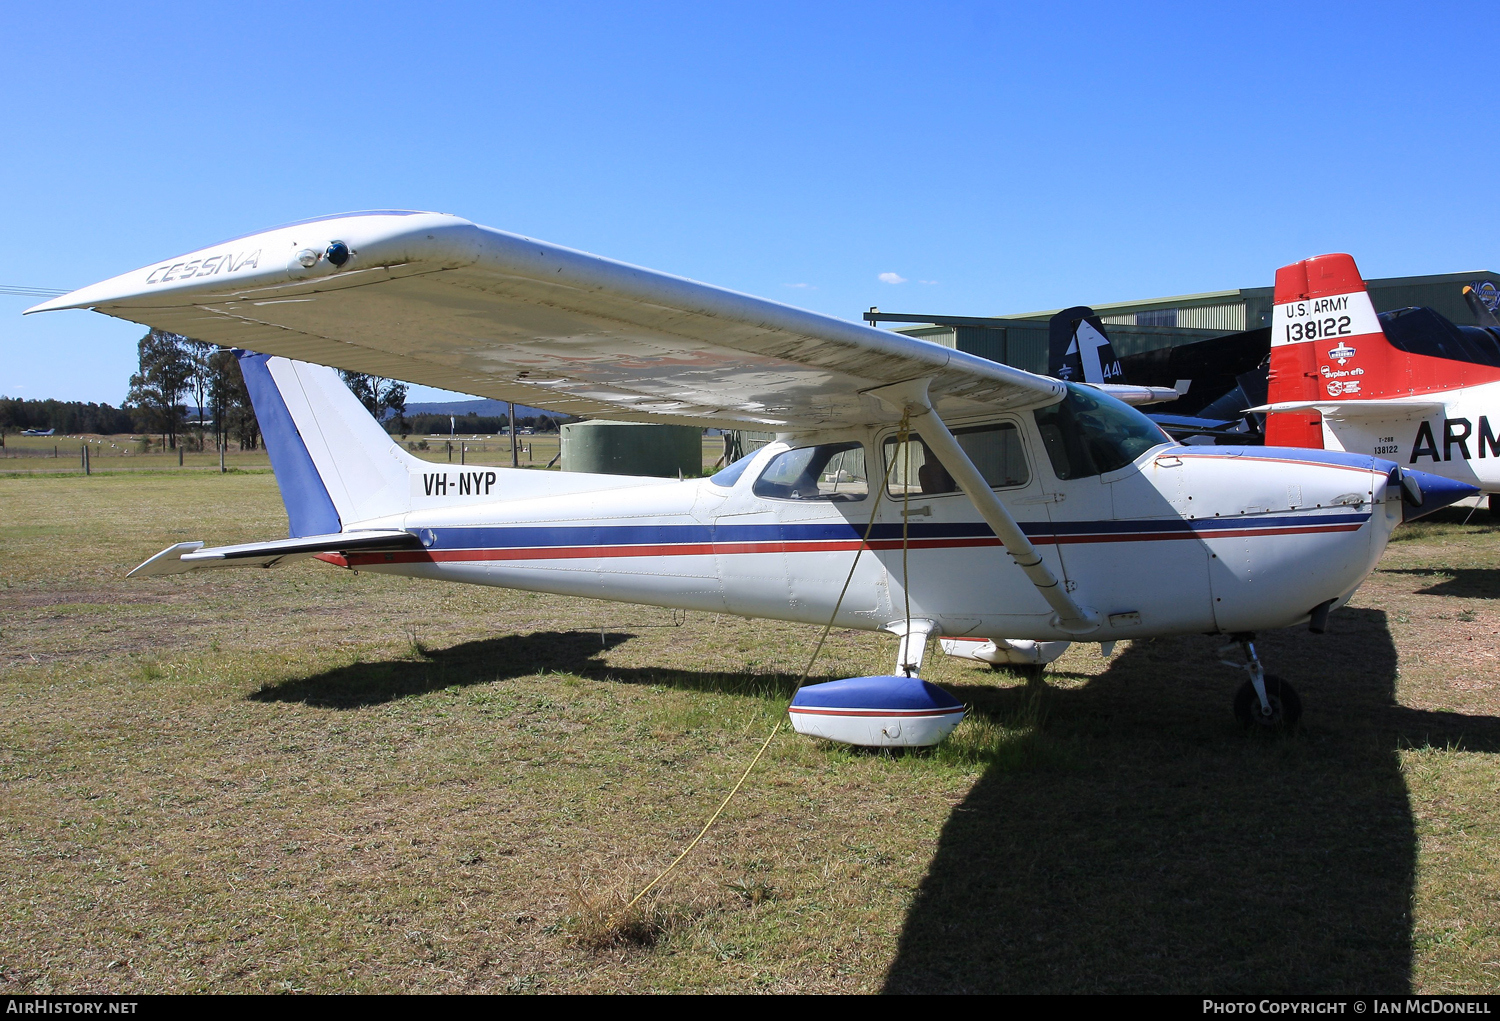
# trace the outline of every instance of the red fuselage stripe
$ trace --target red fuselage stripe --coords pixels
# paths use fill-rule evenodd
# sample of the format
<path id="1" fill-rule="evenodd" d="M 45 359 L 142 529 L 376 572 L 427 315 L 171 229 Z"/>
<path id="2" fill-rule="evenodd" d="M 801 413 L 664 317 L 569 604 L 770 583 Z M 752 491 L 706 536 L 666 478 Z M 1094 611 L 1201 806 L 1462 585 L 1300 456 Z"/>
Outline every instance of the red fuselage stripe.
<path id="1" fill-rule="evenodd" d="M 515 548 L 400 551 L 385 553 L 348 553 L 348 566 L 355 567 L 397 563 L 424 563 L 592 559 L 675 556 L 690 556 L 853 551 L 861 546 L 859 539 L 798 542 L 646 544 L 636 545 L 522 547 Z M 1105 533 L 1030 537 L 1035 545 L 1181 540 L 1225 536 L 1259 536 L 1358 531 L 1362 524 L 1338 524 L 1283 527 L 1214 529 L 1211 525 L 1174 532 Z M 994 537 L 914 539 L 909 544 L 911 549 L 935 549 L 997 547 L 1001 543 Z M 901 548 L 901 540 L 880 540 L 867 543 L 864 548 L 874 550 L 895 550 Z"/>

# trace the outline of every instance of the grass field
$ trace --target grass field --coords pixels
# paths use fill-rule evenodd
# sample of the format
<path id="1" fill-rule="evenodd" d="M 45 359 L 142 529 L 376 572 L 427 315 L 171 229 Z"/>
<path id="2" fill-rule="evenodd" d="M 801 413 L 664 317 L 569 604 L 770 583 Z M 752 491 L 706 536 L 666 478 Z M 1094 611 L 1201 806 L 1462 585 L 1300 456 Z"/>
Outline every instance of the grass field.
<path id="1" fill-rule="evenodd" d="M 1238 731 L 1228 705 L 1240 676 L 1216 663 L 1214 639 L 1190 637 L 1122 645 L 1110 661 L 1079 645 L 1051 670 L 1045 687 L 937 656 L 926 673 L 974 706 L 951 740 L 932 754 L 870 755 L 782 734 L 719 825 L 625 938 L 598 920 L 665 865 L 704 819 L 776 721 L 817 634 L 807 627 L 353 574 L 318 563 L 126 583 L 127 569 L 174 540 L 244 541 L 285 534 L 274 478 L 266 471 L 160 471 L 0 477 L 0 988 L 6 992 L 747 990 L 1324 992 L 1491 991 L 1500 983 L 1500 539 L 1487 517 L 1405 527 L 1364 589 L 1320 637 L 1298 630 L 1264 636 L 1262 654 L 1302 692 L 1307 711 L 1299 734 L 1268 742 Z M 889 670 L 893 638 L 836 632 L 814 679 Z"/>

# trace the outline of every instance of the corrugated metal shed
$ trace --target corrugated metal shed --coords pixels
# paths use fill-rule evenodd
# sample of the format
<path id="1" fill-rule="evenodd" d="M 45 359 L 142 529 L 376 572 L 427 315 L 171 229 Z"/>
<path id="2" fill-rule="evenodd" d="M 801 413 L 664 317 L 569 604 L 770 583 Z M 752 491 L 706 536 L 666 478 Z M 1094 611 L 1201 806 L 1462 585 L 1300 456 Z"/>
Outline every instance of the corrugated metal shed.
<path id="1" fill-rule="evenodd" d="M 1122 356 L 1270 326 L 1274 289 L 1268 286 L 1091 305 L 1107 326 L 1115 351 Z M 896 327 L 897 331 L 1032 371 L 1045 372 L 1047 365 L 1047 322 L 1059 309 L 994 317 L 937 317 L 945 324 Z M 1367 280 L 1367 288 L 1377 312 L 1418 304 L 1431 307 L 1457 324 L 1478 324 L 1463 296 L 1463 286 L 1489 282 L 1500 290 L 1500 274 L 1488 271 Z M 864 318 L 873 321 L 920 323 L 921 317 L 891 313 L 884 317 L 873 310 Z"/>
<path id="2" fill-rule="evenodd" d="M 1177 327 L 1214 330 L 1226 332 L 1239 332 L 1246 329 L 1246 302 L 1235 302 L 1114 314 L 1101 317 L 1106 325 L 1131 325 Z"/>

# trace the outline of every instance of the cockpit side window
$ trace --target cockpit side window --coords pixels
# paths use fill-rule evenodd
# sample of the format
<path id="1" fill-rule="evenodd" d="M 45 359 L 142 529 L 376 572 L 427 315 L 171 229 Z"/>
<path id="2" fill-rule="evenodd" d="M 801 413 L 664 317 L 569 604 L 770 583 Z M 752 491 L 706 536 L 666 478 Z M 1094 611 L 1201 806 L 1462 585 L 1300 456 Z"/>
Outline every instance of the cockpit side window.
<path id="1" fill-rule="evenodd" d="M 1069 383 L 1067 396 L 1059 403 L 1033 412 L 1055 476 L 1063 480 L 1095 476 L 1130 465 L 1141 453 L 1170 440 L 1156 424 L 1134 409 L 1098 390 Z"/>
<path id="2" fill-rule="evenodd" d="M 860 501 L 868 495 L 865 454 L 861 443 L 848 442 L 796 448 L 777 454 L 761 473 L 751 489 L 756 496 L 772 499 L 800 500 Z"/>
<path id="3" fill-rule="evenodd" d="M 1018 428 L 1012 422 L 956 430 L 954 434 L 959 444 L 992 488 L 998 489 L 1025 486 L 1030 479 Z M 957 493 L 960 489 L 945 468 L 917 434 L 911 434 L 905 445 L 898 444 L 896 436 L 887 438 L 884 445 L 890 476 L 888 487 L 891 496 L 918 495 L 928 496 Z"/>

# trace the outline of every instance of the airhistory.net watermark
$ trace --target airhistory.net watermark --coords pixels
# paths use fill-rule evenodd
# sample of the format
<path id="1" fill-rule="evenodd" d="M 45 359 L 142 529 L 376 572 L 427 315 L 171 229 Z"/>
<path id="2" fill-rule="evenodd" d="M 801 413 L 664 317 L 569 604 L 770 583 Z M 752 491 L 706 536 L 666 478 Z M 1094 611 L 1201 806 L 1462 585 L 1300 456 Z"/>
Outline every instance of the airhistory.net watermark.
<path id="1" fill-rule="evenodd" d="M 18 997 L 7 999 L 5 1010 L 6 1015 L 36 1015 L 69 1014 L 87 1015 L 102 1014 L 136 1014 L 137 1001 L 69 999 L 41 997 Z"/>

